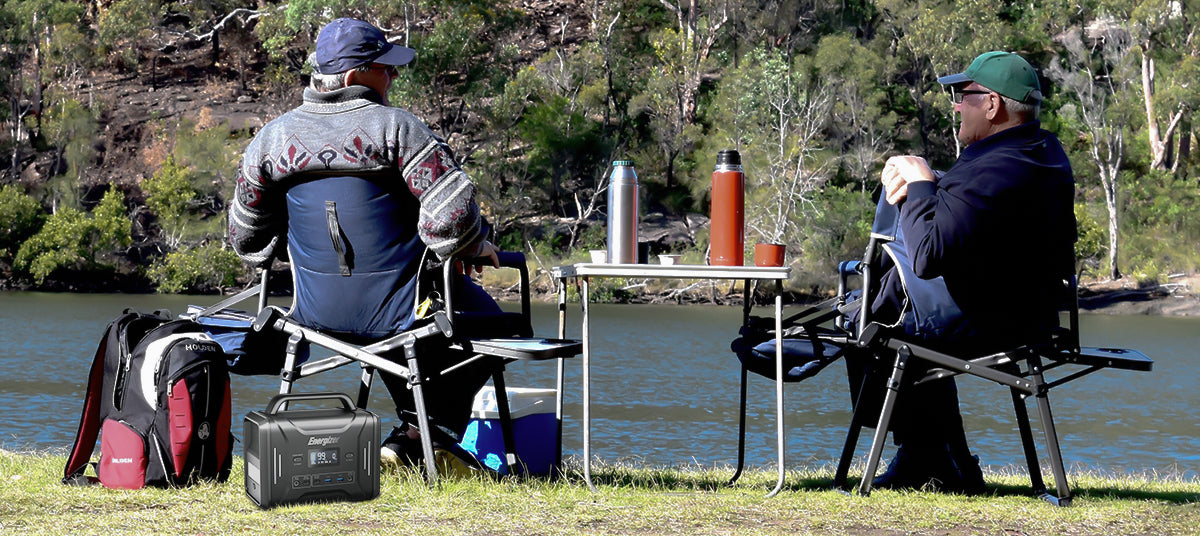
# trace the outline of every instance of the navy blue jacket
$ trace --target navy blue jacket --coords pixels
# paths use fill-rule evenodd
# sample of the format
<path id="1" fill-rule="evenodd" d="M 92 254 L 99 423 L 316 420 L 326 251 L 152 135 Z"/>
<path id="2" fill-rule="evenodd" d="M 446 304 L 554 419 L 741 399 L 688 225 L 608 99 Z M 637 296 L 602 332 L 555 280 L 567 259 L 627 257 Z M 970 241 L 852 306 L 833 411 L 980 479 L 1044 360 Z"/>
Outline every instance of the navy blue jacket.
<path id="1" fill-rule="evenodd" d="M 1064 298 L 1062 280 L 1073 275 L 1076 228 L 1073 210 L 1074 180 L 1068 159 L 1059 141 L 1035 121 L 993 135 L 968 146 L 948 172 L 936 182 L 910 183 L 906 200 L 901 204 L 901 224 L 916 277 L 929 279 L 940 276 L 974 332 L 973 342 L 1002 345 L 1025 342 L 1044 335 L 1058 323 L 1058 312 Z M 880 290 L 885 293 L 899 291 L 893 285 Z"/>

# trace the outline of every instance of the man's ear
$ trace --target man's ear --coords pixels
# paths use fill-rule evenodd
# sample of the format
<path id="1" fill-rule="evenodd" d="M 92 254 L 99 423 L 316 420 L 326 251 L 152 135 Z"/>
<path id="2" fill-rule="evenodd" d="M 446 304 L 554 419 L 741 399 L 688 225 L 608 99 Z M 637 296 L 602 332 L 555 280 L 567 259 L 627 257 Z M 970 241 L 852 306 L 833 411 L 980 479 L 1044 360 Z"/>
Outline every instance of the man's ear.
<path id="1" fill-rule="evenodd" d="M 990 121 L 994 122 L 998 122 L 1004 119 L 1007 111 L 1003 99 L 999 94 L 993 93 L 988 93 L 988 108 L 985 113 L 985 117 Z"/>

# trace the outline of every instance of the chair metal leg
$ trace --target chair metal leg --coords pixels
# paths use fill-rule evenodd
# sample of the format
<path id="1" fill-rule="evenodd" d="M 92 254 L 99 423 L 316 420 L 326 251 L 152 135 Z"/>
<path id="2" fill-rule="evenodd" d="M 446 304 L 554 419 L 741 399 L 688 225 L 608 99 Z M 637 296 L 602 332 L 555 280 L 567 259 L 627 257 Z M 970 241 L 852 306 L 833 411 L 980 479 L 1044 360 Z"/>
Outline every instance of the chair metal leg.
<path id="1" fill-rule="evenodd" d="M 870 372 L 864 372 L 862 382 L 854 408 L 846 439 L 835 475 L 834 482 L 835 489 L 850 491 L 847 484 L 849 468 L 853 460 L 853 456 L 863 427 L 865 418 L 861 413 L 869 382 Z"/>
<path id="2" fill-rule="evenodd" d="M 557 444 L 554 465 L 550 476 L 557 479 L 562 476 L 563 427 L 564 403 L 564 386 L 566 358 L 559 358 L 557 362 L 556 381 L 556 403 L 555 407 Z M 565 280 L 559 280 L 558 291 L 558 330 L 557 335 L 559 339 L 566 339 L 566 285 Z"/>
<path id="3" fill-rule="evenodd" d="M 1048 390 L 1045 385 L 1040 358 L 1035 355 L 1029 361 L 1031 375 L 1036 391 L 1035 395 L 1047 445 L 1047 453 L 1050 458 L 1051 468 L 1055 481 L 1057 497 L 1045 493 L 1042 497 L 1046 500 L 1058 506 L 1070 506 L 1072 497 L 1067 478 L 1048 396 Z"/>
<path id="4" fill-rule="evenodd" d="M 492 380 L 495 392 L 505 454 L 505 462 L 510 475 L 515 475 L 520 470 L 516 454 L 515 437 L 513 430 L 511 412 L 503 375 L 503 370 L 498 369 L 493 373 Z"/>
<path id="5" fill-rule="evenodd" d="M 883 406 L 873 438 L 866 469 L 859 487 L 859 493 L 865 496 L 869 495 L 872 483 L 880 461 L 892 415 L 899 392 L 899 388 L 910 352 L 908 346 L 901 346 L 898 350 L 892 374 L 889 379 Z"/>
<path id="6" fill-rule="evenodd" d="M 404 352 L 408 365 L 410 375 L 408 379 L 409 383 L 412 388 L 418 423 L 420 427 L 420 438 L 425 462 L 427 483 L 431 486 L 437 485 L 437 469 L 432 444 L 432 432 L 425 403 L 423 388 L 423 380 L 419 371 L 414 341 L 404 345 Z"/>
<path id="7" fill-rule="evenodd" d="M 851 423 L 849 428 L 836 473 L 835 472 L 834 485 L 835 489 L 849 491 L 849 487 L 847 483 L 849 469 L 852 462 L 855 449 L 863 426 L 857 408 L 852 415 Z"/>
<path id="8" fill-rule="evenodd" d="M 743 471 L 744 466 L 747 402 L 747 387 L 748 375 L 747 370 L 744 365 L 741 368 L 739 429 L 737 453 L 737 466 L 734 474 L 728 482 L 729 485 L 734 484 L 740 477 Z"/>
<path id="9" fill-rule="evenodd" d="M 297 355 L 301 344 L 304 344 L 304 337 L 300 332 L 296 332 L 290 335 L 286 347 L 285 360 L 282 372 L 281 384 L 279 394 L 290 394 L 293 384 L 299 371 L 297 364 Z"/>
<path id="10" fill-rule="evenodd" d="M 1019 428 L 1023 448 L 1029 472 L 1032 488 L 1035 494 L 1041 496 L 1047 492 L 1041 472 L 1025 399 L 1021 391 L 1014 388 L 1011 393 L 1014 404 L 1015 417 Z"/>
<path id="11" fill-rule="evenodd" d="M 357 402 L 358 408 L 367 408 L 369 401 L 370 390 L 373 380 L 374 368 L 367 365 L 363 364 L 361 374 L 359 392 Z"/>

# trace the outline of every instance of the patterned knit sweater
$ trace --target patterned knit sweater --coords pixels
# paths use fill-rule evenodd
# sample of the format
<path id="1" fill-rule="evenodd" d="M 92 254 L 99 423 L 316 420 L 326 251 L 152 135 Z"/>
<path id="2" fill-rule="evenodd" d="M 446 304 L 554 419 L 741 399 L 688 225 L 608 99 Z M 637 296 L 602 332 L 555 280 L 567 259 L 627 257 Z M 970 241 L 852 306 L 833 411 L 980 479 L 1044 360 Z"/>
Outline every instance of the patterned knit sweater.
<path id="1" fill-rule="evenodd" d="M 382 105 L 378 93 L 361 85 L 328 92 L 304 91 L 303 104 L 268 123 L 248 145 L 240 165 L 235 198 L 230 207 L 228 234 L 235 251 L 247 262 L 259 264 L 270 260 L 287 224 L 285 193 L 296 182 L 321 175 L 344 176 L 358 173 L 393 174 L 398 185 L 401 181 L 420 202 L 421 212 L 413 217 L 420 239 L 443 260 L 455 255 L 469 257 L 477 253 L 482 241 L 481 219 L 472 182 L 456 163 L 448 146 L 414 115 L 405 110 Z"/>

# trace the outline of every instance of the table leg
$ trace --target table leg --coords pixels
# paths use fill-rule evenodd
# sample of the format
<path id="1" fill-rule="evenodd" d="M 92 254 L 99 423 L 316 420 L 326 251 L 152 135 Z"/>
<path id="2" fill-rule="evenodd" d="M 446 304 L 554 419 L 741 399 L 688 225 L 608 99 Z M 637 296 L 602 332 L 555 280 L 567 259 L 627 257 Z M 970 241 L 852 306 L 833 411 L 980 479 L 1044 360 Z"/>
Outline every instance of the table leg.
<path id="1" fill-rule="evenodd" d="M 591 491 L 597 491 L 592 481 L 591 474 L 590 421 L 591 416 L 590 407 L 590 322 L 589 311 L 590 291 L 589 278 L 585 276 L 582 280 L 581 296 L 582 314 L 582 372 L 583 394 L 582 399 L 583 457 L 584 475 L 585 481 Z"/>
<path id="2" fill-rule="evenodd" d="M 782 490 L 785 479 L 785 452 L 786 436 L 785 432 L 784 395 L 782 318 L 782 281 L 776 281 L 774 314 L 775 315 L 776 351 L 776 400 L 777 422 L 777 455 L 778 477 L 776 486 L 767 496 L 767 498 L 773 497 Z"/>

